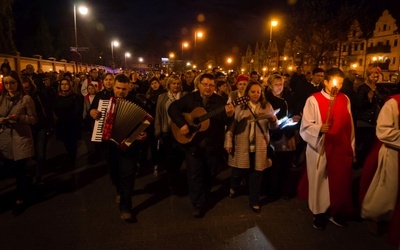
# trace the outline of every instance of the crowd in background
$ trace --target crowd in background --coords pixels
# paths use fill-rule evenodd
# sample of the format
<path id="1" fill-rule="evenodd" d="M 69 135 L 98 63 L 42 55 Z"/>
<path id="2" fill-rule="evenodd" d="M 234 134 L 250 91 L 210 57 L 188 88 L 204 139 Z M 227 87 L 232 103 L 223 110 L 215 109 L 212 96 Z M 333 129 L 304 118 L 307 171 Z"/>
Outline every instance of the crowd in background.
<path id="1" fill-rule="evenodd" d="M 178 184 L 183 179 L 179 174 L 184 159 L 191 164 L 197 160 L 198 151 L 188 152 L 185 145 L 176 141 L 171 131 L 171 122 L 180 121 L 175 117 L 170 117 L 169 109 L 170 105 L 174 111 L 195 92 L 199 91 L 211 99 L 218 95 L 216 103 L 230 103 L 247 96 L 249 100 L 247 104 L 237 104 L 233 117 L 223 117 L 224 123 L 218 128 L 223 128 L 220 148 L 215 149 L 219 159 L 214 159 L 218 164 L 232 166 L 232 173 L 229 197 L 233 198 L 245 191 L 249 196 L 249 205 L 254 212 L 260 213 L 262 205 L 261 198 L 266 197 L 269 202 L 282 198 L 289 199 L 296 196 L 298 183 L 300 193 L 302 182 L 292 176 L 292 171 L 306 172 L 306 147 L 311 145 L 300 132 L 304 108 L 310 102 L 309 98 L 325 89 L 328 80 L 325 69 L 316 68 L 311 72 L 303 72 L 299 66 L 292 75 L 275 73 L 263 78 L 255 71 L 248 75 L 230 71 L 228 75 L 215 69 L 203 72 L 194 70 L 167 75 L 156 72 L 127 71 L 122 73 L 129 78 L 127 99 L 132 98 L 155 118 L 147 130 L 147 139 L 138 143 L 136 153 L 138 174 L 150 167 L 155 176 L 165 169 L 168 177 L 168 183 L 171 193 L 177 192 Z M 0 110 L 0 156 L 6 165 L 16 169 L 17 191 L 15 214 L 23 212 L 27 193 L 26 160 L 34 156 L 36 162 L 33 182 L 37 184 L 43 183 L 43 174 L 46 169 L 46 154 L 49 137 L 54 134 L 58 140 L 62 141 L 67 152 L 67 165 L 73 167 L 76 161 L 78 142 L 82 137 L 82 133 L 92 134 L 94 120 L 89 111 L 98 105 L 95 97 L 101 95 L 106 99 L 113 95 L 114 75 L 97 69 L 92 69 L 87 73 L 55 72 L 42 72 L 29 65 L 21 72 L 14 72 L 6 62 L 1 65 L 2 76 Z M 343 85 L 340 92 L 344 94 L 343 101 L 349 100 L 351 124 L 355 137 L 352 170 L 362 169 L 365 164 L 376 140 L 376 130 L 378 115 L 387 98 L 394 93 L 387 89 L 379 88 L 378 83 L 380 71 L 379 67 L 370 66 L 365 77 L 358 76 L 354 70 L 349 70 L 343 77 Z M 101 160 L 101 147 L 96 146 L 92 155 L 92 160 Z M 203 202 L 192 214 L 196 217 L 203 217 L 204 211 Z M 191 187 L 192 176 L 188 175 L 189 193 L 196 193 Z M 206 110 L 210 103 L 208 98 L 203 98 Z M 360 210 L 363 202 L 353 204 L 356 209 Z M 324 225 L 314 223 L 314 228 L 323 229 Z M 333 223 L 344 226 L 344 222 L 337 220 Z M 285 126 L 288 119 L 293 122 L 292 126 Z M 350 186 L 347 192 L 354 193 Z M 194 157 L 190 162 L 187 157 Z M 399 197 L 396 204 L 398 211 Z M 385 220 L 391 220 L 390 216 Z"/>

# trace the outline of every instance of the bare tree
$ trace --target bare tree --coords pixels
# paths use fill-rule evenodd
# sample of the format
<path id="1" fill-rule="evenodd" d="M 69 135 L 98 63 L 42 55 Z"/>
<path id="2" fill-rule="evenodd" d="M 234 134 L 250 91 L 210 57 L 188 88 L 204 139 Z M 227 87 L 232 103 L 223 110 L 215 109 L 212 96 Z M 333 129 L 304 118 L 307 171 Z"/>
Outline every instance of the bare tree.
<path id="1" fill-rule="evenodd" d="M 14 0 L 2 0 L 2 2 L 0 5 L 0 42 L 1 40 L 0 47 L 0 52 L 8 52 L 15 51 L 14 37 L 15 27 L 14 20 L 12 14 L 12 5 Z"/>
<path id="2" fill-rule="evenodd" d="M 288 25 L 286 34 L 290 34 L 289 38 L 293 43 L 293 49 L 295 53 L 299 53 L 303 56 L 302 60 L 305 60 L 305 56 L 309 56 L 309 61 L 313 66 L 317 67 L 325 57 L 329 57 L 336 48 L 338 43 L 347 39 L 347 33 L 351 22 L 359 16 L 361 10 L 365 0 L 360 1 L 357 6 L 346 2 L 340 4 L 336 0 L 308 0 L 301 2 L 299 6 L 293 10 L 289 16 L 290 25 Z"/>

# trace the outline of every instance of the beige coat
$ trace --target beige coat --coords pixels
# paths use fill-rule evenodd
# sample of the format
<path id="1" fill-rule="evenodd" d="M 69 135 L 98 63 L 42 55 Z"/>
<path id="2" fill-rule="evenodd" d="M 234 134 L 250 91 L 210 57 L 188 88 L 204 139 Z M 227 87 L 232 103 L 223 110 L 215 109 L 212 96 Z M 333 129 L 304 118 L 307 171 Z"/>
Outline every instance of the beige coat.
<path id="1" fill-rule="evenodd" d="M 0 158 L 3 158 L 15 160 L 20 160 L 34 156 L 34 145 L 30 125 L 35 124 L 37 120 L 34 103 L 31 97 L 25 94 L 16 104 L 12 105 L 8 96 L 3 100 L 0 99 L 0 117 L 6 117 L 8 113 L 8 107 L 13 107 L 9 113 L 10 114 L 19 114 L 19 121 L 10 121 L 1 125 L 0 128 Z"/>
<path id="2" fill-rule="evenodd" d="M 225 135 L 225 139 L 224 148 L 232 148 L 233 154 L 229 155 L 228 164 L 233 167 L 242 168 L 250 168 L 249 149 L 249 139 L 251 123 L 254 119 L 251 113 L 248 109 L 244 109 L 243 106 L 236 106 L 235 111 L 234 120 L 228 128 L 228 130 Z M 255 170 L 261 171 L 271 166 L 272 164 L 271 160 L 267 158 L 267 146 L 269 142 L 269 129 L 275 129 L 277 126 L 277 122 L 271 123 L 266 119 L 261 119 L 259 122 L 264 131 L 264 137 L 259 127 L 255 123 Z M 267 102 L 266 108 L 262 109 L 259 103 L 255 110 L 256 116 L 268 115 L 273 113 L 273 107 Z"/>

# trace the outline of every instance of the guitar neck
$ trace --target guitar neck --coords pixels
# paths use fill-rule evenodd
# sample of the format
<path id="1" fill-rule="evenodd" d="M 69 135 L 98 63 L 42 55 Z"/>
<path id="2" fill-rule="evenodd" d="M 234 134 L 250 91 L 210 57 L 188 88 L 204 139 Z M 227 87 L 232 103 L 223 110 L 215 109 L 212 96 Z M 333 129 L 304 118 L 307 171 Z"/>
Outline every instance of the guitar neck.
<path id="1" fill-rule="evenodd" d="M 218 107 L 218 108 L 211 111 L 197 118 L 199 122 L 202 122 L 224 111 L 225 111 L 225 106 L 220 106 L 222 107 Z"/>

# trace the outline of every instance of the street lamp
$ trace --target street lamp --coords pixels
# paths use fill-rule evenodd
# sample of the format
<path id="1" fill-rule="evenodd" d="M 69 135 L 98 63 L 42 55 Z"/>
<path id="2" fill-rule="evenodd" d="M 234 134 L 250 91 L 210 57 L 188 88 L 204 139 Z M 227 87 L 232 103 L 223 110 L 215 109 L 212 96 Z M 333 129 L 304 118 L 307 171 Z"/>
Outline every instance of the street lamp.
<path id="1" fill-rule="evenodd" d="M 114 40 L 115 41 L 111 41 L 111 48 L 112 62 L 112 66 L 113 70 L 115 66 L 114 59 L 113 48 L 116 47 L 120 46 L 119 45 L 119 42 Z"/>
<path id="2" fill-rule="evenodd" d="M 125 55 L 125 69 L 127 69 L 127 58 L 130 58 L 131 56 L 132 55 L 128 52 L 125 52 L 124 57 Z"/>
<path id="3" fill-rule="evenodd" d="M 268 65 L 268 72 L 270 72 L 271 55 L 271 51 L 272 37 L 272 33 L 273 27 L 277 26 L 278 22 L 279 21 L 273 20 L 270 23 L 270 36 L 268 50 L 268 58 L 269 56 Z"/>
<path id="4" fill-rule="evenodd" d="M 196 61 L 197 43 L 197 37 L 200 38 L 202 38 L 204 34 L 202 31 L 195 31 L 194 44 L 194 61 Z"/>
<path id="5" fill-rule="evenodd" d="M 271 44 L 272 40 L 272 31 L 273 27 L 277 26 L 278 22 L 276 20 L 272 20 L 270 26 L 271 24 L 270 31 L 270 39 L 269 41 Z"/>
<path id="6" fill-rule="evenodd" d="M 74 3 L 74 23 L 75 39 L 75 46 L 77 50 L 78 48 L 78 44 L 77 40 L 78 42 L 77 35 L 77 30 L 76 13 L 77 7 Z M 83 15 L 86 15 L 88 12 L 88 8 L 84 6 L 79 6 L 78 9 L 79 13 Z"/>
<path id="7" fill-rule="evenodd" d="M 181 60 L 184 60 L 183 56 L 183 52 L 184 48 L 188 48 L 189 45 L 188 42 L 182 42 L 182 49 Z"/>

